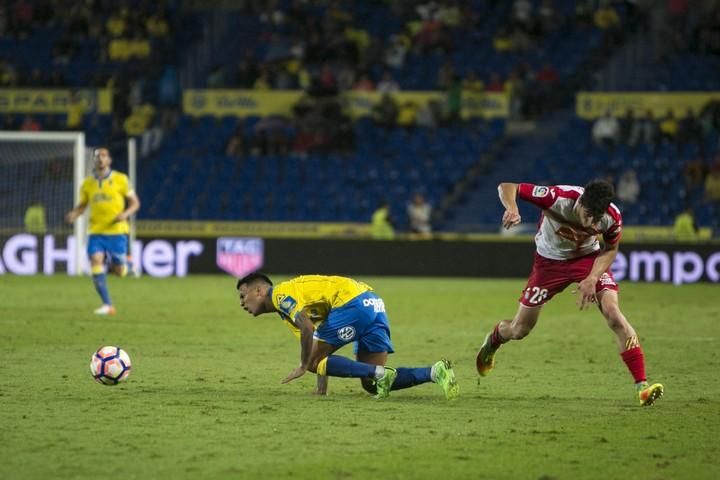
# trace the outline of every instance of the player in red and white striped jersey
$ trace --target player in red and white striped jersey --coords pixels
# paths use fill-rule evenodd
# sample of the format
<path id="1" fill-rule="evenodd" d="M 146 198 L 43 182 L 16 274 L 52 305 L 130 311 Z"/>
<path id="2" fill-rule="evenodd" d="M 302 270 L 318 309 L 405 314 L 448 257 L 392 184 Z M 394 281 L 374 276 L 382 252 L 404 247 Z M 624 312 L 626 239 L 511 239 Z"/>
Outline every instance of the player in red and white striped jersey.
<path id="1" fill-rule="evenodd" d="M 618 288 L 610 269 L 618 251 L 622 227 L 622 217 L 618 208 L 611 201 L 615 193 L 612 184 L 597 179 L 583 187 L 558 185 L 554 186 L 542 186 L 525 183 L 501 183 L 498 188 L 500 200 L 505 208 L 501 224 L 507 229 L 522 223 L 516 199 L 519 198 L 543 209 L 535 238 L 536 250 L 532 272 L 520 298 L 520 305 L 513 319 L 500 321 L 486 337 L 477 358 L 477 370 L 483 376 L 489 374 L 495 363 L 495 353 L 501 345 L 511 340 L 519 340 L 528 335 L 537 322 L 543 305 L 573 282 L 578 282 L 578 305 L 582 310 L 596 303 L 615 335 L 620 355 L 634 378 L 640 405 L 651 406 L 663 393 L 663 385 L 657 384 L 649 385 L 645 374 L 644 356 L 636 333 L 619 308 Z M 602 249 L 598 237 L 602 235 L 604 245 Z"/>

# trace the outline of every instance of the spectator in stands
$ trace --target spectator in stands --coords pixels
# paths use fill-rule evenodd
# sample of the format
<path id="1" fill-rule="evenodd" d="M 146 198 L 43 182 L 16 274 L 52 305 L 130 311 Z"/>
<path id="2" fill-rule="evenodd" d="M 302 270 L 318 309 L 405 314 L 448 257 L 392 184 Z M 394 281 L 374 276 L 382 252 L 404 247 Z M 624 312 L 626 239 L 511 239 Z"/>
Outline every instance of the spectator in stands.
<path id="1" fill-rule="evenodd" d="M 678 146 L 683 147 L 690 144 L 695 144 L 700 152 L 704 151 L 703 131 L 702 127 L 692 108 L 688 108 L 686 115 L 679 121 L 679 128 L 677 136 Z"/>
<path id="2" fill-rule="evenodd" d="M 414 102 L 410 101 L 405 101 L 400 107 L 397 116 L 396 122 L 398 126 L 403 127 L 407 129 L 411 129 L 416 126 L 417 114 L 417 106 Z"/>
<path id="3" fill-rule="evenodd" d="M 451 60 L 446 60 L 443 64 L 438 71 L 437 80 L 437 89 L 447 90 L 452 83 L 453 79 L 456 74 L 456 71 L 453 64 Z"/>
<path id="4" fill-rule="evenodd" d="M 592 25 L 594 20 L 593 15 L 593 0 L 578 0 L 575 4 L 575 25 L 581 28 L 586 28 Z"/>
<path id="5" fill-rule="evenodd" d="M 720 207 L 720 164 L 716 161 L 715 165 L 710 170 L 705 180 L 705 199 Z"/>
<path id="6" fill-rule="evenodd" d="M 254 142 L 259 149 L 262 155 L 273 155 L 284 154 L 288 152 L 290 147 L 290 140 L 288 136 L 288 129 L 289 125 L 287 119 L 280 115 L 270 115 L 261 118 L 254 128 Z"/>
<path id="7" fill-rule="evenodd" d="M 234 131 L 226 146 L 226 150 L 225 152 L 226 156 L 240 158 L 245 157 L 248 153 L 248 146 L 245 140 L 243 120 L 241 117 L 238 121 L 238 125 Z"/>
<path id="8" fill-rule="evenodd" d="M 15 67 L 4 58 L 0 58 L 0 87 L 4 87 L 15 86 L 17 83 L 17 73 Z"/>
<path id="9" fill-rule="evenodd" d="M 620 28 L 620 17 L 608 0 L 603 0 L 593 16 L 594 24 L 599 29 L 607 32 L 616 30 Z"/>
<path id="10" fill-rule="evenodd" d="M 442 117 L 442 104 L 436 100 L 428 100 L 418 111 L 416 124 L 420 127 L 433 129 L 436 128 Z"/>
<path id="11" fill-rule="evenodd" d="M 685 182 L 685 186 L 689 192 L 698 188 L 703 187 L 707 171 L 706 165 L 702 156 L 699 156 L 686 163 L 683 169 L 683 174 Z"/>
<path id="12" fill-rule="evenodd" d="M 664 118 L 660 120 L 659 127 L 660 139 L 672 143 L 674 143 L 677 139 L 679 128 L 679 124 L 672 110 L 669 110 Z"/>
<path id="13" fill-rule="evenodd" d="M 364 72 L 361 75 L 358 81 L 354 84 L 353 90 L 360 91 L 365 91 L 367 92 L 376 90 L 373 83 L 368 74 Z"/>
<path id="14" fill-rule="evenodd" d="M 223 65 L 216 65 L 211 71 L 207 78 L 207 89 L 220 89 L 226 87 L 225 72 Z"/>
<path id="15" fill-rule="evenodd" d="M 16 0 L 12 8 L 11 21 L 11 30 L 18 38 L 23 39 L 29 35 L 32 29 L 33 15 L 33 7 L 32 3 L 26 0 Z"/>
<path id="16" fill-rule="evenodd" d="M 380 240 L 391 240 L 395 238 L 395 233 L 392 218 L 390 212 L 390 207 L 388 202 L 384 200 L 381 200 L 378 207 L 372 215 L 371 222 L 371 235 L 373 239 Z"/>
<path id="17" fill-rule="evenodd" d="M 645 116 L 637 119 L 634 123 L 632 129 L 629 144 L 631 147 L 635 147 L 641 143 L 648 146 L 653 146 L 657 139 L 657 125 L 652 110 L 647 110 Z"/>
<path id="18" fill-rule="evenodd" d="M 271 89 L 271 82 L 269 68 L 265 65 L 261 65 L 258 76 L 253 84 L 253 90 L 266 91 Z"/>
<path id="19" fill-rule="evenodd" d="M 389 71 L 385 71 L 380 82 L 378 83 L 377 87 L 377 91 L 383 93 L 394 93 L 399 91 L 400 89 L 398 85 Z"/>
<path id="20" fill-rule="evenodd" d="M 430 238 L 432 230 L 430 220 L 431 220 L 432 208 L 430 204 L 425 198 L 423 194 L 418 192 L 414 196 L 412 202 L 407 205 L 407 212 L 411 233 L 422 238 Z"/>
<path id="21" fill-rule="evenodd" d="M 401 35 L 393 35 L 390 40 L 390 44 L 385 55 L 385 62 L 388 67 L 395 69 L 401 69 L 404 65 L 409 45 L 409 42 L 407 38 Z"/>
<path id="22" fill-rule="evenodd" d="M 490 74 L 490 78 L 486 87 L 486 91 L 489 92 L 501 93 L 505 91 L 505 86 L 500 76 L 497 72 L 493 72 Z"/>
<path id="23" fill-rule="evenodd" d="M 82 123 L 85 112 L 85 104 L 80 97 L 77 92 L 73 92 L 69 103 L 68 108 L 65 126 L 67 130 L 78 130 L 82 129 Z"/>
<path id="24" fill-rule="evenodd" d="M 533 13 L 533 4 L 528 0 L 514 0 L 512 7 L 512 18 L 513 26 L 517 29 L 523 30 L 527 33 L 532 32 L 534 20 Z"/>
<path id="25" fill-rule="evenodd" d="M 632 134 L 633 127 L 636 121 L 633 108 L 628 108 L 626 111 L 624 116 L 619 120 L 620 134 L 619 138 L 621 143 L 626 145 L 630 145 L 630 141 Z"/>
<path id="26" fill-rule="evenodd" d="M 459 75 L 455 75 L 453 78 L 451 83 L 446 92 L 446 123 L 452 126 L 462 124 L 462 83 Z"/>
<path id="27" fill-rule="evenodd" d="M 45 234 L 47 230 L 47 220 L 46 209 L 43 203 L 39 199 L 35 199 L 26 209 L 24 217 L 25 232 L 36 234 Z"/>
<path id="28" fill-rule="evenodd" d="M 39 122 L 34 119 L 32 115 L 26 115 L 20 127 L 20 131 L 36 132 L 41 130 L 42 128 Z"/>
<path id="29" fill-rule="evenodd" d="M 3 118 L 2 126 L 1 130 L 6 131 L 13 131 L 18 129 L 18 125 L 16 120 L 14 116 L 11 114 L 6 114 Z"/>
<path id="30" fill-rule="evenodd" d="M 634 169 L 629 169 L 623 173 L 618 181 L 616 192 L 616 195 L 619 200 L 627 204 L 633 204 L 637 202 L 640 192 L 640 185 L 637 178 L 637 175 Z"/>
<path id="31" fill-rule="evenodd" d="M 623 33 L 622 25 L 620 17 L 615 9 L 609 0 L 603 0 L 593 16 L 595 26 L 603 32 L 603 41 L 606 48 L 614 48 L 619 42 Z"/>
<path id="32" fill-rule="evenodd" d="M 33 68 L 30 74 L 30 76 L 20 82 L 22 86 L 37 87 L 41 87 L 46 86 L 46 82 L 44 78 L 42 70 L 38 68 Z"/>
<path id="33" fill-rule="evenodd" d="M 557 11 L 552 0 L 542 0 L 538 10 L 538 16 L 539 26 L 542 34 L 546 34 L 556 30 L 562 25 L 562 17 Z"/>
<path id="34" fill-rule="evenodd" d="M 534 103 L 540 115 L 548 108 L 553 106 L 556 101 L 556 88 L 560 79 L 557 70 L 547 61 L 535 75 Z"/>
<path id="35" fill-rule="evenodd" d="M 238 65 L 235 78 L 235 87 L 243 89 L 252 89 L 259 75 L 259 68 L 256 61 L 252 55 L 246 55 L 240 62 Z"/>
<path id="36" fill-rule="evenodd" d="M 617 145 L 620 133 L 618 120 L 617 120 L 608 109 L 604 114 L 596 120 L 593 126 L 592 135 L 594 142 L 599 146 L 611 149 Z"/>
<path id="37" fill-rule="evenodd" d="M 510 116 L 517 119 L 523 111 L 523 104 L 525 92 L 525 84 L 520 72 L 518 69 L 514 69 L 504 84 L 504 91 L 509 96 L 510 102 Z"/>
<path id="38" fill-rule="evenodd" d="M 504 28 L 499 29 L 493 38 L 493 46 L 496 52 L 500 53 L 504 53 L 511 52 L 515 49 L 513 33 L 506 27 L 502 27 Z"/>
<path id="39" fill-rule="evenodd" d="M 397 118 L 398 108 L 396 103 L 390 94 L 384 93 L 377 105 L 373 106 L 372 112 L 374 120 L 379 124 L 387 128 L 393 127 Z"/>
<path id="40" fill-rule="evenodd" d="M 688 207 L 684 211 L 677 215 L 674 221 L 673 234 L 675 240 L 683 242 L 692 242 L 698 240 L 698 228 L 694 216 L 692 207 Z"/>
<path id="41" fill-rule="evenodd" d="M 468 71 L 468 72 L 463 80 L 462 85 L 463 94 L 467 93 L 470 94 L 478 94 L 483 93 L 484 87 L 483 83 L 474 71 Z"/>

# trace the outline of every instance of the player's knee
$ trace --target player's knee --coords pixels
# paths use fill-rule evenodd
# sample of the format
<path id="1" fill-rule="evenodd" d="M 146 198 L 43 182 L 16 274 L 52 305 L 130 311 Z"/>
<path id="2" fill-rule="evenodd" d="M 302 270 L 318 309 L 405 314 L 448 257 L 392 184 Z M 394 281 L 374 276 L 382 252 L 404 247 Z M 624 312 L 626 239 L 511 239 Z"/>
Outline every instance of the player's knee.
<path id="1" fill-rule="evenodd" d="M 313 373 L 318 373 L 318 368 L 321 362 L 328 357 L 325 357 L 321 358 L 311 358 L 308 365 L 308 371 L 312 372 Z M 323 372 L 319 372 L 323 375 L 325 375 L 325 374 L 324 370 Z"/>
<path id="2" fill-rule="evenodd" d="M 362 378 L 361 381 L 362 388 L 367 392 L 372 395 L 374 395 L 377 393 L 377 389 L 375 383 L 372 379 L 364 378 Z"/>

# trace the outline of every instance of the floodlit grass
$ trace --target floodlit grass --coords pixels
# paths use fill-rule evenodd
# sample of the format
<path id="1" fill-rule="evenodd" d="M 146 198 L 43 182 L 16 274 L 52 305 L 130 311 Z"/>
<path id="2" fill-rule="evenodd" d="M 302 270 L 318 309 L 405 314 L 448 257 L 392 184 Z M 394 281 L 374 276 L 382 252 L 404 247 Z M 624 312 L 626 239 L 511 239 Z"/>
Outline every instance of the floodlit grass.
<path id="1" fill-rule="evenodd" d="M 60 479 L 101 477 L 121 480 L 161 478 L 444 479 L 716 478 L 720 467 L 720 389 L 718 385 L 720 316 L 717 285 L 682 286 L 622 283 L 621 306 L 639 333 L 644 348 L 650 379 L 665 383 L 666 394 L 654 408 L 637 407 L 631 377 L 617 354 L 612 335 L 597 311 L 578 312 L 568 290 L 548 304 L 534 333 L 525 340 L 507 345 L 499 352 L 497 369 L 480 381 L 474 369 L 475 353 L 485 334 L 500 319 L 513 315 L 523 280 L 366 278 L 386 301 L 397 353 L 391 357 L 391 366 L 424 366 L 446 355 L 456 362 L 462 397 L 449 404 L 434 384 L 396 392 L 383 402 L 370 398 L 353 379 L 331 379 L 328 398 L 313 397 L 314 376 L 308 375 L 286 386 L 279 381 L 297 365 L 299 346 L 276 316 L 251 317 L 238 308 L 232 278 L 215 276 L 174 279 L 110 279 L 110 289 L 120 313 L 115 318 L 96 318 L 91 312 L 98 302 L 88 278 L 1 276 L 0 281 L 0 479 Z M 134 362 L 128 383 L 109 388 L 95 383 L 88 372 L 92 351 L 105 344 L 125 347 Z"/>

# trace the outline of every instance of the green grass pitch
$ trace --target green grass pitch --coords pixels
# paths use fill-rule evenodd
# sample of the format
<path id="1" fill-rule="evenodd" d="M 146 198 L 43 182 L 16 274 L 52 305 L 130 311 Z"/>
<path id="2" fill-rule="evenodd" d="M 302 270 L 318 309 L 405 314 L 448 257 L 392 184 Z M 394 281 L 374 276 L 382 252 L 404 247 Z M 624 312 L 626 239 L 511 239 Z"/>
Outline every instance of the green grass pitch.
<path id="1" fill-rule="evenodd" d="M 110 289 L 120 313 L 115 318 L 96 318 L 91 312 L 98 302 L 88 278 L 1 276 L 0 281 L 0 479 L 63 479 L 110 478 L 119 480 L 165 478 L 186 479 L 264 478 L 325 479 L 579 479 L 588 478 L 689 479 L 716 478 L 720 469 L 720 343 L 720 304 L 717 285 L 622 284 L 621 307 L 640 334 L 650 379 L 665 383 L 666 395 L 652 408 L 637 407 L 631 378 L 616 351 L 612 335 L 597 311 L 578 312 L 569 289 L 548 304 L 534 332 L 525 340 L 508 344 L 498 353 L 496 371 L 481 380 L 474 371 L 475 354 L 486 332 L 500 319 L 513 315 L 524 280 L 361 278 L 374 286 L 387 304 L 396 351 L 390 365 L 423 366 L 445 356 L 455 361 L 462 394 L 456 402 L 446 402 L 437 386 L 430 384 L 393 393 L 389 399 L 378 402 L 364 393 L 354 379 L 331 379 L 328 398 L 312 396 L 313 374 L 285 386 L 279 381 L 297 365 L 299 345 L 275 315 L 252 318 L 239 308 L 231 277 L 209 276 L 180 279 L 110 279 Z M 90 354 L 104 344 L 124 346 L 134 362 L 129 382 L 113 388 L 94 383 L 89 372 Z"/>

